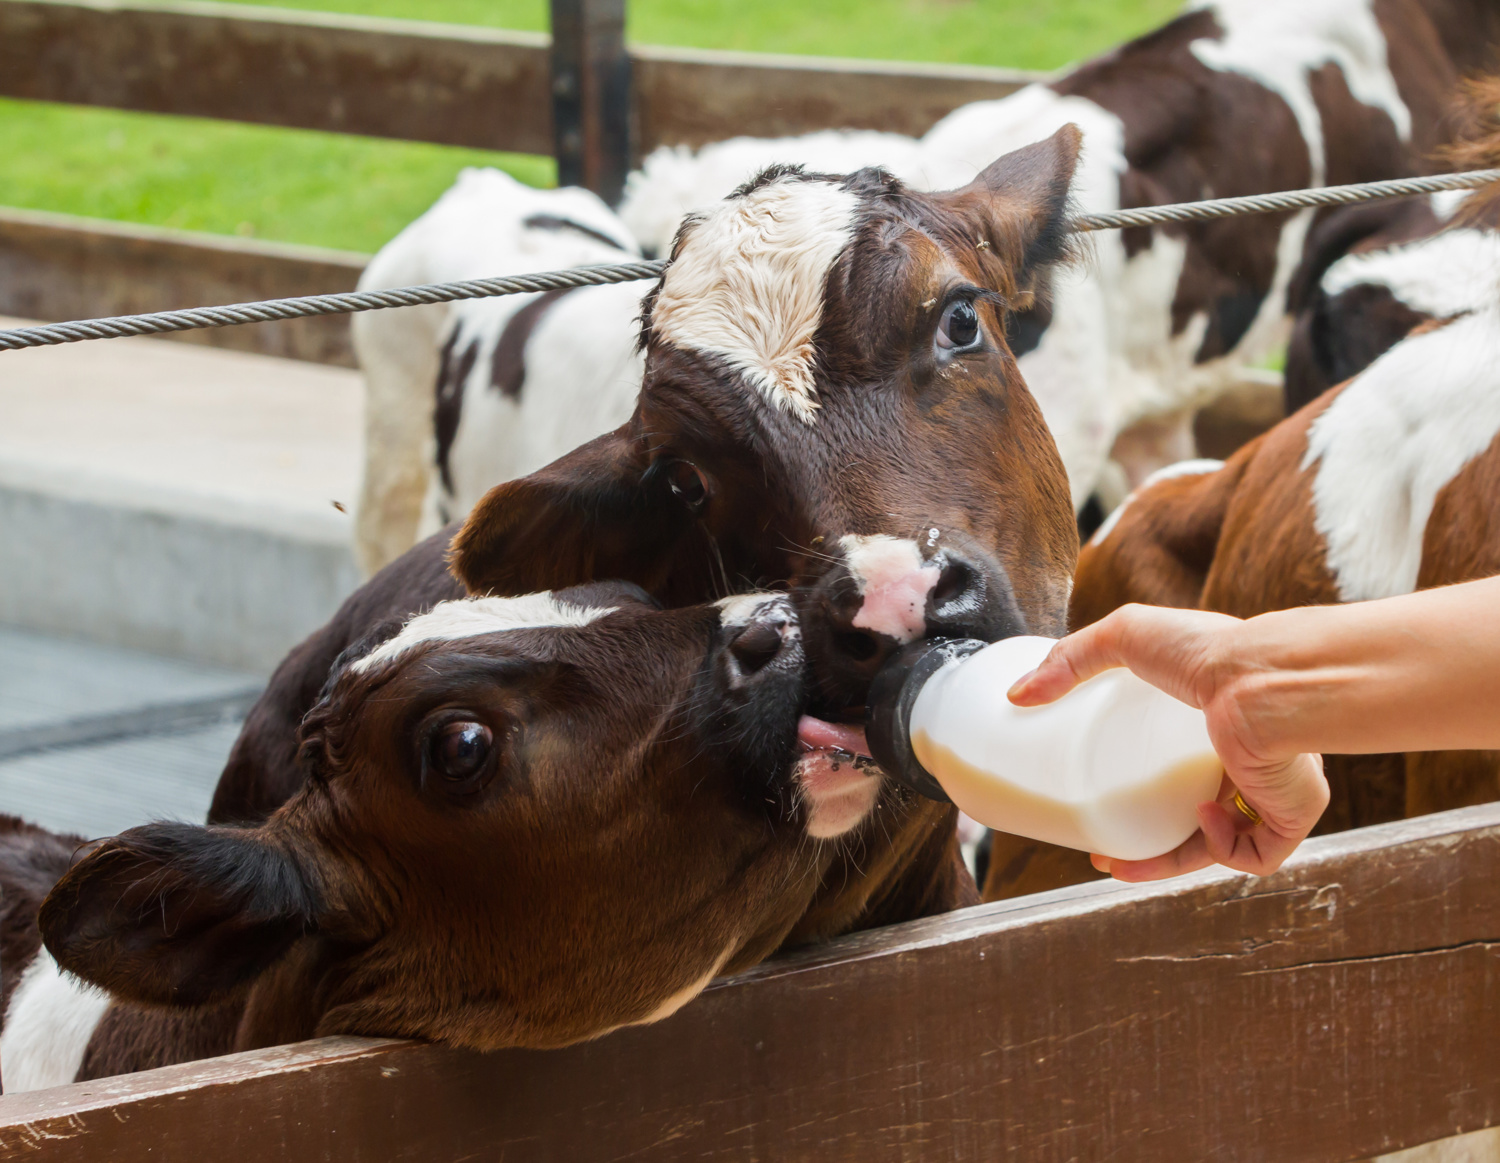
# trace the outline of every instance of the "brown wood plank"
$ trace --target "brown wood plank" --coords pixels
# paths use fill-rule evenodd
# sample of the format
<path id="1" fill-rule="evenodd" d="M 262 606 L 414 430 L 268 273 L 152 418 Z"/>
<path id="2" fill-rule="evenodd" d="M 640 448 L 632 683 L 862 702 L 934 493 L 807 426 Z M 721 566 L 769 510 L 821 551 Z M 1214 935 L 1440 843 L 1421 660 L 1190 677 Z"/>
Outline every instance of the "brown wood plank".
<path id="1" fill-rule="evenodd" d="M 670 1020 L 562 1051 L 469 1055 L 416 1044 L 329 1040 L 0 1100 L 0 1159 L 173 1160 L 197 1163 L 224 1153 L 317 1160 L 684 1160 L 691 1159 L 867 1161 L 969 1158 L 1299 1161 L 1352 1159 L 1500 1122 L 1500 1053 L 1491 1027 L 1500 992 L 1500 804 L 1310 841 L 1290 867 L 1261 881 L 1213 871 L 1157 886 L 1086 885 L 849 938 L 722 982 Z"/>
<path id="2" fill-rule="evenodd" d="M 25 211 L 0 209 L 0 313 L 49 322 L 353 290 L 368 257 L 355 253 L 251 241 Z M 347 316 L 329 316 L 280 322 L 172 333 L 172 339 L 354 367 Z"/>
<path id="3" fill-rule="evenodd" d="M 699 145 L 739 135 L 773 137 L 833 128 L 874 129 L 919 136 L 949 112 L 972 101 L 1000 98 L 1047 75 L 1019 70 L 781 55 L 722 52 L 637 45 L 631 46 L 640 140 L 645 151 L 663 144 Z"/>
<path id="4" fill-rule="evenodd" d="M 41 0 L 0 0 L 0 95 L 246 121 L 522 152 L 554 152 L 547 35 L 202 2 L 88 4 Z M 770 136 L 835 127 L 876 128 L 919 134 L 952 109 L 972 100 L 1002 96 L 1039 75 L 1009 70 L 718 52 L 633 46 L 631 50 L 639 149 L 713 141 L 740 134 Z"/>
<path id="5" fill-rule="evenodd" d="M 534 153 L 552 151 L 551 111 L 548 90 L 548 37 L 535 34 L 210 3 L 90 5 L 29 0 L 0 2 L 0 92 L 8 96 L 199 116 Z"/>

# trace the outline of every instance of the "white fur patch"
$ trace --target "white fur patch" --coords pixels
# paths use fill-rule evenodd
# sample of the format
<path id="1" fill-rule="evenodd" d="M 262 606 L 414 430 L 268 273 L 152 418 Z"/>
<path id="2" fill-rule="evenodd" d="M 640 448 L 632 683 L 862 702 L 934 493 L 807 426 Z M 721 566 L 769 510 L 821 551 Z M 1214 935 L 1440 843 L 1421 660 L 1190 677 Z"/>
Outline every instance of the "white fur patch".
<path id="1" fill-rule="evenodd" d="M 804 165 L 811 173 L 848 174 L 869 166 L 879 166 L 921 189 L 934 188 L 924 182 L 923 162 L 917 139 L 900 134 L 854 130 L 827 130 L 796 137 L 762 139 L 742 136 L 708 144 L 695 151 L 685 146 L 661 146 L 645 158 L 640 169 L 628 175 L 618 215 L 642 245 L 666 256 L 682 219 L 691 212 L 710 208 L 772 164 Z"/>
<path id="2" fill-rule="evenodd" d="M 1149 475 L 1122 503 L 1112 510 L 1090 539 L 1088 544 L 1101 545 L 1111 534 L 1128 506 L 1147 490 L 1164 481 L 1182 477 L 1200 475 L 1216 472 L 1223 467 L 1224 461 L 1210 459 L 1190 459 L 1165 466 Z"/>
<path id="3" fill-rule="evenodd" d="M 790 610 L 790 603 L 786 594 L 774 592 L 741 594 L 722 599 L 714 603 L 720 611 L 720 624 L 727 628 L 738 628 L 748 626 L 768 604 L 783 604 Z"/>
<path id="4" fill-rule="evenodd" d="M 726 200 L 689 227 L 680 252 L 666 273 L 651 316 L 654 336 L 681 349 L 718 355 L 746 377 L 771 404 L 811 423 L 817 406 L 813 378 L 813 337 L 822 315 L 825 282 L 829 269 L 852 236 L 858 200 L 853 194 L 829 182 L 782 178 L 744 196 Z"/>
<path id="5" fill-rule="evenodd" d="M 840 548 L 845 566 L 863 598 L 860 609 L 853 619 L 853 626 L 883 634 L 900 642 L 912 641 L 924 634 L 926 599 L 941 576 L 941 566 L 935 561 L 924 560 L 916 541 L 878 534 L 869 536 L 847 535 L 840 539 Z"/>
<path id="6" fill-rule="evenodd" d="M 6 1094 L 43 1089 L 72 1083 L 81 1066 L 88 1044 L 111 1002 L 110 994 L 62 971 L 44 947 L 23 973 L 11 1000 L 0 1037 L 0 1074 Z"/>
<path id="7" fill-rule="evenodd" d="M 532 628 L 585 626 L 615 611 L 618 607 L 581 607 L 558 602 L 550 590 L 517 597 L 489 597 L 457 599 L 440 603 L 429 612 L 410 619 L 398 634 L 352 665 L 353 672 L 362 673 L 424 642 L 453 640 L 506 631 Z"/>
<path id="8" fill-rule="evenodd" d="M 819 749 L 804 755 L 795 764 L 794 776 L 806 818 L 806 835 L 819 840 L 837 839 L 861 825 L 876 807 L 883 782 L 877 768 L 873 772 L 849 756 Z"/>
<path id="9" fill-rule="evenodd" d="M 1411 114 L 1400 95 L 1389 68 L 1385 41 L 1370 0 L 1303 0 L 1299 3 L 1269 3 L 1265 0 L 1199 0 L 1190 7 L 1210 10 L 1225 33 L 1221 40 L 1195 40 L 1190 49 L 1207 68 L 1246 75 L 1282 97 L 1288 104 L 1307 144 L 1312 170 L 1312 185 L 1322 185 L 1326 179 L 1326 146 L 1321 116 L 1309 86 L 1309 73 L 1331 63 L 1339 67 L 1354 99 L 1388 114 L 1401 140 L 1411 140 Z"/>
<path id="10" fill-rule="evenodd" d="M 1500 427 L 1500 307 L 1463 317 L 1436 331 L 1407 338 L 1387 352 L 1349 384 L 1312 426 L 1302 467 L 1318 466 L 1313 489 L 1316 528 L 1326 541 L 1328 565 L 1343 601 L 1362 600 L 1411 593 L 1417 585 L 1425 529 L 1438 493 L 1474 458 L 1488 449 Z"/>
<path id="11" fill-rule="evenodd" d="M 1357 285 L 1372 284 L 1386 287 L 1399 301 L 1421 313 L 1444 319 L 1485 307 L 1500 294 L 1500 235 L 1484 230 L 1463 228 L 1443 231 L 1425 239 L 1380 250 L 1346 256 L 1331 266 L 1320 283 L 1325 293 L 1334 296 Z"/>

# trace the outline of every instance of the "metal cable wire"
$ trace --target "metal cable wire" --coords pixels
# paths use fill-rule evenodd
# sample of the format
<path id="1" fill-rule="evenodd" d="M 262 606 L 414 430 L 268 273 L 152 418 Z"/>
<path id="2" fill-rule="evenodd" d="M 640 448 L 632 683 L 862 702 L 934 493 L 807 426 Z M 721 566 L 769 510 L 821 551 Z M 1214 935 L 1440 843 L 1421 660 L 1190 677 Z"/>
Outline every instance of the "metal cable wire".
<path id="1" fill-rule="evenodd" d="M 667 266 L 665 260 L 579 267 L 558 271 L 384 290 L 312 296 L 70 322 L 0 331 L 0 351 L 55 345 L 95 339 L 105 339 L 428 304 L 656 278 Z M 1500 180 L 1500 168 L 1447 175 L 1382 181 L 1176 204 L 1082 216 L 1069 223 L 1073 231 L 1082 232 L 1219 218 L 1239 214 L 1272 212 L 1481 187 Z"/>
<path id="2" fill-rule="evenodd" d="M 1500 180 L 1500 168 L 1431 177 L 1389 180 L 1184 203 L 1081 216 L 1070 224 L 1074 231 L 1090 231 L 1151 225 L 1169 222 L 1212 219 L 1247 213 L 1260 213 L 1353 203 L 1370 200 L 1477 188 Z"/>

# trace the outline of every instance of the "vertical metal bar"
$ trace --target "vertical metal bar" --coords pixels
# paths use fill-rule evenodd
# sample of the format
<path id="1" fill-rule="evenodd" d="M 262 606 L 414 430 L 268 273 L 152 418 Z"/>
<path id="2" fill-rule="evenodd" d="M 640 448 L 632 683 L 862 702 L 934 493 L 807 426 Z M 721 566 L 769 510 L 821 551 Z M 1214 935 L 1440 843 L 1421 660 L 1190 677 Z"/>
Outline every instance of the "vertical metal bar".
<path id="1" fill-rule="evenodd" d="M 633 136 L 630 65 L 624 41 L 625 0 L 551 0 L 553 107 L 559 185 L 584 185 L 613 205 L 618 202 L 632 159 Z"/>

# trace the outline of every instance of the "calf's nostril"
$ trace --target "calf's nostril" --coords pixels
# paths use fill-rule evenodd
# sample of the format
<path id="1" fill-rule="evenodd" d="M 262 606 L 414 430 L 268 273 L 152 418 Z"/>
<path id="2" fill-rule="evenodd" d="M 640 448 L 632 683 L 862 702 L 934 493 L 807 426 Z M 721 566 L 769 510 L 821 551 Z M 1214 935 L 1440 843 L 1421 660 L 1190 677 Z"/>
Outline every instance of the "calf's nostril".
<path id="1" fill-rule="evenodd" d="M 963 599 L 971 594 L 979 581 L 974 568 L 962 561 L 950 560 L 943 569 L 930 595 L 929 601 L 932 610 L 940 610 L 954 601 Z"/>
<path id="2" fill-rule="evenodd" d="M 782 650 L 784 623 L 758 622 L 747 627 L 730 642 L 729 649 L 736 660 L 742 673 L 747 675 L 755 673 L 773 661 Z"/>
<path id="3" fill-rule="evenodd" d="M 870 634 L 854 631 L 834 633 L 833 637 L 835 646 L 844 656 L 856 662 L 865 662 L 875 657 L 882 650 L 879 641 Z"/>

